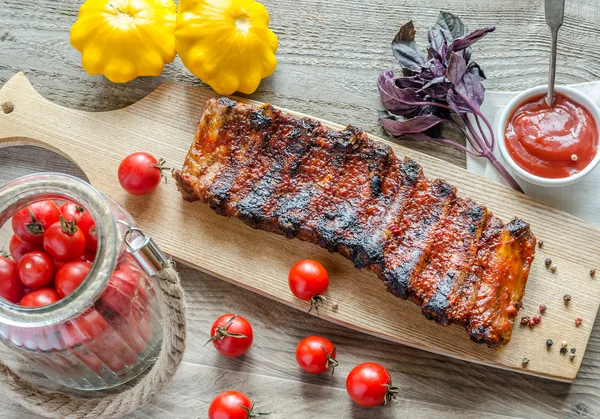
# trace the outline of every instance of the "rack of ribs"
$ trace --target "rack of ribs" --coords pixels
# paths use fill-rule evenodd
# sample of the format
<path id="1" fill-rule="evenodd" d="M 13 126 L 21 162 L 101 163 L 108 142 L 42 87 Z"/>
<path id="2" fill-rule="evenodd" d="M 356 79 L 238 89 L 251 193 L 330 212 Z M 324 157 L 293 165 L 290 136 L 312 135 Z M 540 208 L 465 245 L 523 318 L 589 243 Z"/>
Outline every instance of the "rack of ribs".
<path id="1" fill-rule="evenodd" d="M 470 200 L 457 197 L 455 188 L 442 179 L 430 180 L 423 175 L 422 168 L 410 158 L 398 159 L 387 145 L 373 141 L 363 132 L 350 125 L 342 131 L 330 130 L 313 119 L 292 117 L 267 104 L 257 107 L 222 98 L 207 100 L 195 138 L 181 170 L 173 173 L 185 200 L 200 200 L 208 204 L 219 214 L 239 218 L 252 227 L 315 243 L 352 261 L 356 267 L 373 271 L 382 279 L 391 293 L 421 305 L 423 315 L 443 325 L 459 324 L 464 326 L 473 341 L 499 347 L 510 340 L 514 321 L 520 307 L 535 249 L 536 240 L 527 223 L 517 218 L 505 224 L 484 207 Z"/>

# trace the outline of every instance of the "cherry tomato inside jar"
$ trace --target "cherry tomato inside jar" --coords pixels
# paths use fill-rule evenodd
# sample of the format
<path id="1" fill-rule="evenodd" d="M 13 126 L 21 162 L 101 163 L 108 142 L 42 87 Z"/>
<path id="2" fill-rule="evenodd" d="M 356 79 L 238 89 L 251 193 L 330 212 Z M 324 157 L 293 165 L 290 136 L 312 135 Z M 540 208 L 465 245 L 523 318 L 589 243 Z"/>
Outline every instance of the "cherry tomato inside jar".
<path id="1" fill-rule="evenodd" d="M 98 240 L 96 228 L 96 225 L 93 218 L 89 212 L 85 211 L 81 216 L 78 221 L 77 226 L 82 232 L 85 238 L 86 250 L 93 252 L 97 252 Z"/>
<path id="2" fill-rule="evenodd" d="M 50 226 L 44 234 L 44 241 L 43 239 L 44 248 L 54 259 L 60 262 L 67 262 L 80 258 L 86 247 L 86 242 L 84 234 L 79 227 L 77 227 L 76 221 L 68 221 L 61 217 L 60 221 Z"/>
<path id="3" fill-rule="evenodd" d="M 40 307 L 50 305 L 55 303 L 59 301 L 60 297 L 54 289 L 50 288 L 39 288 L 28 292 L 21 300 L 19 304 L 25 307 Z"/>
<path id="4" fill-rule="evenodd" d="M 22 257 L 26 254 L 34 250 L 41 250 L 44 248 L 41 246 L 33 245 L 26 243 L 22 242 L 16 235 L 13 235 L 9 243 L 9 248 L 10 254 L 15 262 L 19 262 Z"/>
<path id="5" fill-rule="evenodd" d="M 80 219 L 85 212 L 84 208 L 74 202 L 68 201 L 63 204 L 60 208 L 61 213 L 65 220 L 70 221 L 74 221 L 78 224 Z"/>
<path id="6" fill-rule="evenodd" d="M 53 259 L 44 251 L 32 251 L 22 257 L 18 264 L 18 276 L 23 285 L 29 288 L 37 288 L 45 286 L 51 283 L 54 278 L 55 268 Z"/>
<path id="7" fill-rule="evenodd" d="M 12 303 L 19 303 L 24 293 L 24 286 L 18 278 L 18 266 L 16 262 L 5 256 L 0 256 L 0 298 L 3 298 Z"/>
<path id="8" fill-rule="evenodd" d="M 59 221 L 61 214 L 59 207 L 54 201 L 42 201 L 31 204 L 27 207 L 23 208 L 12 217 L 11 223 L 14 234 L 23 242 L 32 245 L 41 246 L 44 238 L 44 233 L 50 226 Z"/>
<path id="9" fill-rule="evenodd" d="M 89 263 L 82 261 L 72 261 L 66 263 L 56 272 L 55 279 L 55 287 L 59 295 L 63 298 L 77 289 L 86 278 L 92 267 Z"/>

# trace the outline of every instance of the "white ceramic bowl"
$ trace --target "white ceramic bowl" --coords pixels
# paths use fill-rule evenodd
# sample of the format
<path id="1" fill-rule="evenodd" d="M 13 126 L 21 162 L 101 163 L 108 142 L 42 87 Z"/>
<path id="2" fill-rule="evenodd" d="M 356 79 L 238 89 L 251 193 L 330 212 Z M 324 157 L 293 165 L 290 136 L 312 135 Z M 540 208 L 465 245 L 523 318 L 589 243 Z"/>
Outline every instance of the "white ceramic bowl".
<path id="1" fill-rule="evenodd" d="M 581 171 L 571 176 L 564 178 L 544 178 L 530 173 L 519 166 L 510 155 L 506 147 L 505 138 L 505 128 L 514 111 L 523 103 L 527 101 L 531 98 L 547 92 L 547 86 L 539 86 L 527 90 L 514 97 L 505 108 L 500 118 L 499 123 L 496 129 L 496 135 L 502 157 L 508 164 L 517 176 L 533 184 L 550 187 L 557 187 L 570 185 L 578 181 L 592 171 L 597 166 L 600 161 L 600 149 L 596 154 L 593 160 Z M 564 86 L 555 86 L 555 92 L 560 93 L 575 101 L 587 109 L 595 120 L 597 126 L 600 130 L 600 108 L 586 96 L 579 92 L 571 88 Z"/>

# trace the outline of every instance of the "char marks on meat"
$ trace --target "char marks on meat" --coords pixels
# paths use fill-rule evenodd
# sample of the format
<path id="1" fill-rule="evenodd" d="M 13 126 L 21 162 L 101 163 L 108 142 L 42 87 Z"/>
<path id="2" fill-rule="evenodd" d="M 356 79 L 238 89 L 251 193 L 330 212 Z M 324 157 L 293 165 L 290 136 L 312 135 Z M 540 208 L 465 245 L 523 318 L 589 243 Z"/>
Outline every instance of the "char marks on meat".
<path id="1" fill-rule="evenodd" d="M 315 120 L 291 117 L 268 105 L 256 107 L 221 98 L 207 101 L 194 143 L 190 149 L 182 170 L 175 173 L 179 188 L 186 200 L 202 200 L 220 214 L 239 218 L 252 227 L 315 243 L 333 252 L 338 252 L 353 262 L 356 267 L 372 270 L 382 279 L 391 293 L 419 304 L 426 317 L 444 325 L 456 323 L 464 326 L 474 341 L 494 346 L 505 344 L 510 340 L 514 321 L 521 303 L 535 249 L 535 238 L 526 223 L 516 218 L 506 225 L 484 207 L 470 200 L 457 197 L 455 188 L 442 179 L 430 180 L 425 177 L 420 166 L 408 158 L 398 159 L 387 145 L 370 140 L 366 134 L 352 126 L 340 131 L 328 129 Z"/>

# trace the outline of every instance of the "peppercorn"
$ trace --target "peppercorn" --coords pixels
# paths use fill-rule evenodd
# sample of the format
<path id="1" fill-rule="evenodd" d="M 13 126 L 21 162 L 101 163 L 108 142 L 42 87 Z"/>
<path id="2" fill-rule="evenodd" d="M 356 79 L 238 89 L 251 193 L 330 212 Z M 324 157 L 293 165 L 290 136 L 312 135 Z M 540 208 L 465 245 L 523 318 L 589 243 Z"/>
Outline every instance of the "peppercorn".
<path id="1" fill-rule="evenodd" d="M 530 328 L 532 328 L 537 324 L 533 318 L 531 319 L 530 319 L 528 324 Z"/>
<path id="2" fill-rule="evenodd" d="M 541 249 L 542 248 L 544 243 L 543 240 L 540 240 L 538 243 L 538 247 Z"/>
<path id="3" fill-rule="evenodd" d="M 551 263 L 552 265 L 552 260 L 550 258 L 546 258 L 545 260 L 545 264 L 547 268 L 550 267 Z"/>
<path id="4" fill-rule="evenodd" d="M 530 317 L 526 316 L 525 316 L 523 317 L 522 317 L 521 321 L 521 325 L 523 326 L 527 325 L 530 321 Z"/>
<path id="5" fill-rule="evenodd" d="M 575 319 L 575 323 L 576 327 L 578 327 L 582 324 L 583 320 L 584 319 L 580 316 Z"/>
<path id="6" fill-rule="evenodd" d="M 572 300 L 571 295 L 567 294 L 566 293 L 563 297 L 564 303 L 567 304 Z"/>
<path id="7" fill-rule="evenodd" d="M 529 359 L 525 357 L 522 360 L 522 365 L 523 367 L 527 367 L 529 363 Z"/>
<path id="8" fill-rule="evenodd" d="M 536 325 L 540 323 L 541 323 L 542 317 L 538 315 L 537 315 L 532 318 L 532 319 Z"/>
<path id="9" fill-rule="evenodd" d="M 544 314 L 546 312 L 547 308 L 544 304 L 542 304 L 539 306 L 539 310 L 541 314 Z"/>
<path id="10" fill-rule="evenodd" d="M 333 311 L 337 311 L 339 307 L 339 305 L 337 301 L 333 301 L 332 304 L 332 309 Z"/>
<path id="11" fill-rule="evenodd" d="M 566 355 L 568 351 L 566 347 L 561 347 L 560 351 L 561 355 Z"/>
<path id="12" fill-rule="evenodd" d="M 561 344 L 561 348 L 566 348 L 568 345 L 567 341 L 562 341 Z"/>
<path id="13" fill-rule="evenodd" d="M 572 347 L 574 348 L 571 348 L 570 352 L 572 353 L 570 354 L 575 354 L 576 352 L 576 348 Z"/>
<path id="14" fill-rule="evenodd" d="M 590 271 L 590 275 L 591 277 L 595 277 L 596 273 L 597 272 L 593 269 L 591 270 Z"/>
<path id="15" fill-rule="evenodd" d="M 554 265 L 550 267 L 550 271 L 553 273 L 555 273 L 557 269 L 558 268 Z"/>
<path id="16" fill-rule="evenodd" d="M 570 354 L 569 357 L 570 361 L 573 361 L 575 357 L 575 356 L 574 354 Z"/>
<path id="17" fill-rule="evenodd" d="M 547 339 L 546 341 L 546 345 L 548 349 L 553 345 L 553 340 L 551 339 Z"/>

